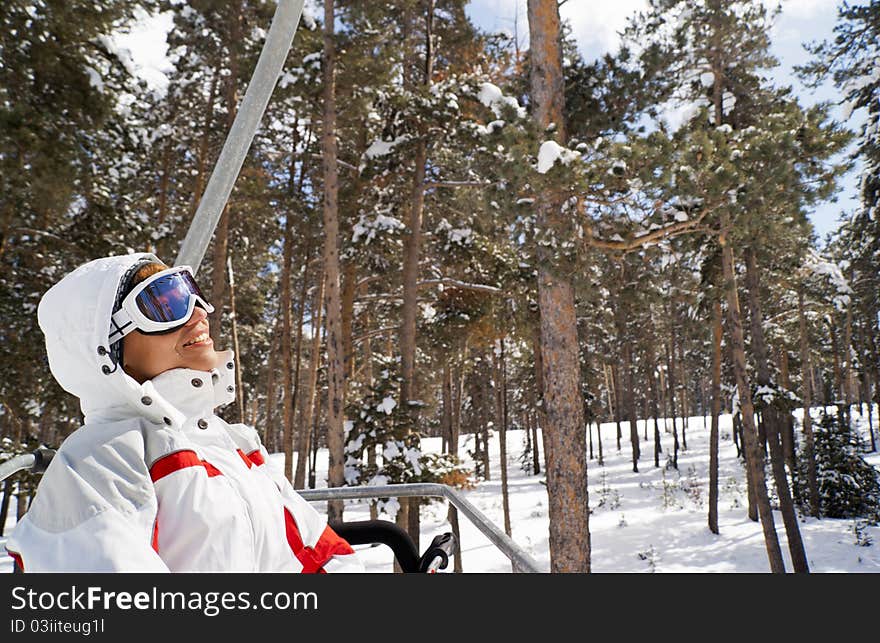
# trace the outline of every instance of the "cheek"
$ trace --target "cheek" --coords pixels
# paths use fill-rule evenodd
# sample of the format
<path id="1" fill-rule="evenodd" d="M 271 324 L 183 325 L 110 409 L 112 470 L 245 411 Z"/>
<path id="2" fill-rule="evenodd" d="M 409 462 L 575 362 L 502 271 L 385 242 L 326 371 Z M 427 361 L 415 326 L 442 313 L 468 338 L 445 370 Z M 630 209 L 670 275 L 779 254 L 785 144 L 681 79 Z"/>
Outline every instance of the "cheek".
<path id="1" fill-rule="evenodd" d="M 131 343 L 127 342 L 124 348 L 124 360 L 127 365 L 148 377 L 152 377 L 158 374 L 176 366 L 180 356 L 175 352 L 175 342 L 172 336 L 146 336 L 140 335 L 132 338 Z"/>

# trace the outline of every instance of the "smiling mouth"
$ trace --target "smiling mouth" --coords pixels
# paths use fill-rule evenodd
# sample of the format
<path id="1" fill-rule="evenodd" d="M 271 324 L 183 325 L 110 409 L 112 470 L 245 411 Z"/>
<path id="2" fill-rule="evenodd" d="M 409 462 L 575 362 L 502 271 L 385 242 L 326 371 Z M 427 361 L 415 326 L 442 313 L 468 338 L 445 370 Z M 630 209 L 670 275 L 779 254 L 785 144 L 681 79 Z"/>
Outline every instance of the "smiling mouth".
<path id="1" fill-rule="evenodd" d="M 206 332 L 204 332 L 191 339 L 183 345 L 184 348 L 191 347 L 203 346 L 208 344 L 212 342 L 210 335 Z"/>

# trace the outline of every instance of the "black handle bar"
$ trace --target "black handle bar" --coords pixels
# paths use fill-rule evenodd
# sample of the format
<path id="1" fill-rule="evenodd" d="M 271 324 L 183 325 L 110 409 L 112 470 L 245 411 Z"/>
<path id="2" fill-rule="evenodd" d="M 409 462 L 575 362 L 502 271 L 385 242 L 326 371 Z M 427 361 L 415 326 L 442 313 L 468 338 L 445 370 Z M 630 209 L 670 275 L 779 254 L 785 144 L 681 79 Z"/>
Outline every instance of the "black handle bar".
<path id="1" fill-rule="evenodd" d="M 383 544 L 391 548 L 399 566 L 404 573 L 427 573 L 446 568 L 449 559 L 457 551 L 457 541 L 452 533 L 446 533 L 436 536 L 424 554 L 420 558 L 412 540 L 406 531 L 394 523 L 386 520 L 372 520 L 368 521 L 336 522 L 330 524 L 331 528 L 351 545 L 366 544 Z"/>
<path id="2" fill-rule="evenodd" d="M 391 548 L 401 569 L 405 573 L 418 573 L 420 569 L 420 563 L 418 553 L 414 544 L 406 531 L 394 523 L 382 520 L 331 523 L 331 528 L 351 545 L 381 543 Z"/>

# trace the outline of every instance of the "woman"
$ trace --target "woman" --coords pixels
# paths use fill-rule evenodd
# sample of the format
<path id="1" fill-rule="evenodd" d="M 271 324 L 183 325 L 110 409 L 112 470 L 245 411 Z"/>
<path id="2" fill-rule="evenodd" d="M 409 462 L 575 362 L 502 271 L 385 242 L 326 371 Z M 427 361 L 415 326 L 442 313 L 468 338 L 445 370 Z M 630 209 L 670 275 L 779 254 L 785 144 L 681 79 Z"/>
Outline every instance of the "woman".
<path id="1" fill-rule="evenodd" d="M 267 461 L 267 453 L 253 427 L 225 422 L 213 410 L 235 399 L 234 352 L 215 352 L 206 315 L 212 311 L 187 267 L 170 269 L 152 254 L 140 253 L 97 259 L 74 270 L 42 296 L 37 317 L 45 338 L 50 368 L 59 385 L 80 399 L 85 424 L 65 440 L 43 477 L 31 507 L 11 535 L 6 547 L 23 571 L 271 571 L 312 572 L 364 570 L 351 548 Z"/>

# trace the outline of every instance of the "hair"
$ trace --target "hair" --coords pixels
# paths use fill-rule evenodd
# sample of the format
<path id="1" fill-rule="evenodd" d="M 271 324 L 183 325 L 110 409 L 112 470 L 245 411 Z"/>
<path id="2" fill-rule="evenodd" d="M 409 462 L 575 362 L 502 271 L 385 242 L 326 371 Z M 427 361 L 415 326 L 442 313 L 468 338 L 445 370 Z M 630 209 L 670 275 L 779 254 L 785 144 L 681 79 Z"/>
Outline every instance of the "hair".
<path id="1" fill-rule="evenodd" d="M 151 276 L 169 268 L 169 267 L 161 263 L 151 262 L 140 267 L 131 278 L 122 296 L 123 300 L 134 287 Z"/>

